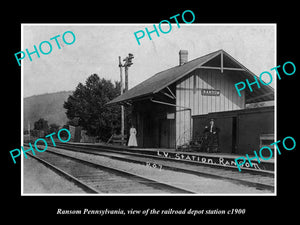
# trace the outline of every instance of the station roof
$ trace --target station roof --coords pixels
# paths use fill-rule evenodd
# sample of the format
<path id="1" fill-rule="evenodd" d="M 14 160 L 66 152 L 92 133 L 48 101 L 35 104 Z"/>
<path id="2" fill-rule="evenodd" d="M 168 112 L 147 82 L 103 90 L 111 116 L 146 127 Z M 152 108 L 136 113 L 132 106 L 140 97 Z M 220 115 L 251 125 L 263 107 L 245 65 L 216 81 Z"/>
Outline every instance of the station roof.
<path id="1" fill-rule="evenodd" d="M 147 97 L 159 92 L 170 85 L 187 75 L 194 70 L 198 68 L 221 68 L 220 62 L 221 56 L 223 60 L 222 65 L 225 69 L 229 67 L 233 70 L 237 70 L 241 75 L 239 82 L 243 81 L 244 83 L 247 78 L 251 84 L 254 80 L 255 73 L 253 73 L 244 66 L 223 50 L 219 50 L 189 61 L 181 65 L 176 66 L 160 72 L 156 74 L 139 84 L 129 90 L 111 101 L 107 104 L 121 103 L 127 101 L 132 101 L 137 100 L 143 97 Z M 247 86 L 240 94 L 246 94 L 246 103 L 250 103 L 273 100 L 274 98 L 274 90 L 271 86 L 267 85 L 260 85 L 261 88 L 255 88 L 252 93 Z"/>

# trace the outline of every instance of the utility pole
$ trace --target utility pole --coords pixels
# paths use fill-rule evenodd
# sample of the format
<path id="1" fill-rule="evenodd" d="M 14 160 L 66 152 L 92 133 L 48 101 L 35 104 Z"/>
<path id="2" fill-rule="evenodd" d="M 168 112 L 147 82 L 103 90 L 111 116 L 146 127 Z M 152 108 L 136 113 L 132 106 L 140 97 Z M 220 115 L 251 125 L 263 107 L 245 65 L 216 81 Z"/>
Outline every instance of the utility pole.
<path id="1" fill-rule="evenodd" d="M 124 69 L 125 73 L 125 92 L 128 91 L 128 68 L 126 65 Z"/>
<path id="2" fill-rule="evenodd" d="M 121 58 L 119 55 L 119 61 L 120 73 L 121 91 L 121 95 L 125 92 L 129 91 L 128 90 L 128 67 L 129 67 L 133 64 L 132 61 L 132 60 L 134 57 L 132 53 L 127 54 L 129 55 L 122 61 L 126 61 L 125 62 L 123 66 L 121 62 Z M 121 128 L 122 142 L 124 139 L 124 134 L 125 124 L 124 120 L 125 116 L 124 107 L 125 106 L 121 105 Z M 125 91 L 123 85 L 122 71 L 122 67 L 124 67 L 125 73 Z"/>
<path id="3" fill-rule="evenodd" d="M 121 136 L 122 136 L 121 140 L 124 141 L 124 107 L 125 106 L 121 105 Z M 121 57 L 119 55 L 119 59 L 120 75 L 120 89 L 121 93 L 120 94 L 122 95 L 124 90 L 123 89 L 123 84 L 122 69 Z"/>
<path id="4" fill-rule="evenodd" d="M 30 121 L 28 121 L 28 125 L 29 139 L 29 143 L 31 141 L 30 138 L 31 140 L 30 129 Z"/>
<path id="5" fill-rule="evenodd" d="M 129 55 L 122 61 L 125 61 L 124 65 L 125 69 L 125 92 L 128 91 L 128 67 L 129 67 L 133 64 L 132 61 L 132 60 L 134 57 L 132 53 L 127 54 Z"/>

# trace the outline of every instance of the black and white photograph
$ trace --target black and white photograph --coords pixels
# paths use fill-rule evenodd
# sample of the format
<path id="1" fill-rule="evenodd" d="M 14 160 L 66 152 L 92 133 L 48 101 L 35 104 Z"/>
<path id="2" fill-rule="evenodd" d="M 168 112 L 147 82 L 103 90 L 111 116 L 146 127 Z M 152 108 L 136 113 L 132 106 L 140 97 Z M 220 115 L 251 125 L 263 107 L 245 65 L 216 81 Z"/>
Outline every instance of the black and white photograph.
<path id="1" fill-rule="evenodd" d="M 4 41 L 2 45 L 3 52 L 2 107 L 1 121 L 3 147 L 2 158 L 3 213 L 5 221 L 25 223 L 89 223 L 104 224 L 117 222 L 133 224 L 137 220 L 154 224 L 163 224 L 164 222 L 226 224 L 251 222 L 259 224 L 268 223 L 284 218 L 293 221 L 298 216 L 297 197 L 298 152 L 297 148 L 298 120 L 297 100 L 299 95 L 297 86 L 298 46 L 296 5 L 288 2 L 277 3 L 233 2 L 202 2 L 193 6 L 178 2 L 156 4 L 152 2 L 110 2 L 86 2 L 32 3 L 16 4 L 5 8 L 8 12 L 2 15 Z"/>
<path id="2" fill-rule="evenodd" d="M 182 22 L 179 27 L 176 23 L 149 24 L 22 24 L 22 49 L 18 61 L 22 66 L 22 133 L 25 152 L 22 157 L 22 195 L 251 195 L 264 196 L 276 195 L 276 152 L 272 156 L 268 150 L 258 151 L 265 146 L 273 150 L 276 139 L 276 79 L 261 73 L 276 67 L 276 24 L 186 24 Z M 255 157 L 254 150 L 262 155 Z"/>

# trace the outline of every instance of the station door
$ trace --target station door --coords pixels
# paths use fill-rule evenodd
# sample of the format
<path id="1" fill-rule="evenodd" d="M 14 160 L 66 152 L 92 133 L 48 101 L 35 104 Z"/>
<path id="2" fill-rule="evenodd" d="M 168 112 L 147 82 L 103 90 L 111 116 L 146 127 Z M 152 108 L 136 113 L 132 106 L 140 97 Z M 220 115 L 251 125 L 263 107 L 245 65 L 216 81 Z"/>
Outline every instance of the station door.
<path id="1" fill-rule="evenodd" d="M 159 147 L 164 148 L 175 148 L 175 119 L 162 119 L 164 120 L 160 120 L 159 127 Z"/>

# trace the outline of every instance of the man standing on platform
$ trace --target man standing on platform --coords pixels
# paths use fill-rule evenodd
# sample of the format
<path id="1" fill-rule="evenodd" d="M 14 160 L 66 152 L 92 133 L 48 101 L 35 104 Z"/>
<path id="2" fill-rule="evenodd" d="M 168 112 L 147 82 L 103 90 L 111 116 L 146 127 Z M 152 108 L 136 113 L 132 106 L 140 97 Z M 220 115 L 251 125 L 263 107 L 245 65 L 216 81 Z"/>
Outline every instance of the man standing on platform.
<path id="1" fill-rule="evenodd" d="M 214 152 L 214 153 L 219 152 L 219 137 L 218 139 L 219 128 L 215 126 L 214 118 L 210 120 L 210 124 L 209 126 L 205 126 L 204 133 L 204 134 L 207 138 L 207 152 L 211 153 Z"/>

